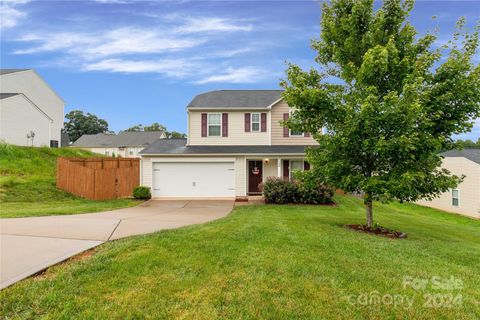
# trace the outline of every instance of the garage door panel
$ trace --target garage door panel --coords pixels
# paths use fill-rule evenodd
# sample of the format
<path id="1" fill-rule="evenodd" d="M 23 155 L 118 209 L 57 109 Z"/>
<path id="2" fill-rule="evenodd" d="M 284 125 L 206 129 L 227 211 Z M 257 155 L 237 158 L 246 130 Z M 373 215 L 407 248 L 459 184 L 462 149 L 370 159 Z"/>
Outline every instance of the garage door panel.
<path id="1" fill-rule="evenodd" d="M 235 175 L 233 162 L 210 162 L 170 163 L 161 162 L 153 164 L 153 197 L 234 197 L 235 193 Z"/>

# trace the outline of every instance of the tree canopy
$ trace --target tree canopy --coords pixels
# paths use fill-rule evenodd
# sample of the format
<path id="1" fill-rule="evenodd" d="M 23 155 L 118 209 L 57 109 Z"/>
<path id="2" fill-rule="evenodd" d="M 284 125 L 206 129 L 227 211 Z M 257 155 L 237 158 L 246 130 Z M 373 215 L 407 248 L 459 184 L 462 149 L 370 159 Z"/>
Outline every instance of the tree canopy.
<path id="1" fill-rule="evenodd" d="M 69 121 L 64 122 L 64 130 L 68 135 L 72 143 L 85 134 L 91 134 L 104 133 L 108 132 L 108 124 L 106 120 L 99 118 L 95 115 L 90 113 L 85 113 L 80 110 L 73 110 L 68 113 L 64 117 Z"/>
<path id="2" fill-rule="evenodd" d="M 175 131 L 169 132 L 165 126 L 156 122 L 148 126 L 144 126 L 141 124 L 136 125 L 125 130 L 126 131 L 163 131 L 165 134 L 166 138 L 186 138 L 186 134 Z"/>
<path id="3" fill-rule="evenodd" d="M 464 149 L 464 148 L 471 149 L 480 149 L 480 138 L 475 142 L 469 139 L 465 140 L 460 139 L 456 140 L 456 143 L 458 147 Z"/>
<path id="4" fill-rule="evenodd" d="M 321 37 L 312 41 L 312 47 L 317 53 L 316 61 L 321 68 L 304 71 L 297 65 L 289 64 L 286 73 L 287 78 L 280 83 L 285 90 L 283 96 L 294 112 L 285 125 L 293 129 L 311 133 L 320 146 L 307 151 L 308 160 L 312 165 L 311 174 L 326 183 L 349 192 L 363 192 L 368 228 L 373 226 L 372 201 L 377 200 L 415 201 L 420 198 L 432 198 L 458 184 L 462 179 L 439 167 L 442 159 L 439 153 L 456 147 L 451 135 L 467 132 L 472 128 L 473 119 L 480 116 L 480 67 L 471 60 L 478 48 L 478 25 L 472 34 L 464 26 L 464 20 L 460 19 L 452 40 L 444 47 L 434 47 L 437 35 L 430 33 L 420 36 L 407 19 L 413 7 L 413 1 L 385 0 L 377 11 L 372 0 L 333 0 L 322 4 Z"/>

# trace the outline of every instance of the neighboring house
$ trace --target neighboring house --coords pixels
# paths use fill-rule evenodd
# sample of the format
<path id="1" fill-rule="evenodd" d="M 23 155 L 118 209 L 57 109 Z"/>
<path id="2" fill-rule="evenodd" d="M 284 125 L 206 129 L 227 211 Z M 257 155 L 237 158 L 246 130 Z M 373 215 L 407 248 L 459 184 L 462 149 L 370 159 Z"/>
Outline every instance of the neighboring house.
<path id="1" fill-rule="evenodd" d="M 443 153 L 444 159 L 442 163 L 442 168 L 449 170 L 452 174 L 460 176 L 465 175 L 463 182 L 458 185 L 457 188 L 444 193 L 431 201 L 423 200 L 416 202 L 419 204 L 476 218 L 480 218 L 480 149 L 465 149 L 460 151 L 454 150 Z"/>
<path id="2" fill-rule="evenodd" d="M 293 132 L 281 125 L 281 121 L 288 119 L 291 110 L 281 97 L 282 91 L 278 90 L 221 90 L 201 94 L 195 97 L 187 107 L 188 119 L 188 138 L 158 140 L 142 151 L 141 184 L 151 187 L 154 197 L 194 198 L 198 197 L 221 198 L 236 198 L 261 194 L 260 184 L 268 177 L 291 179 L 293 171 L 308 169 L 309 165 L 304 160 L 306 147 L 318 145 L 316 141 L 308 134 Z"/>
<path id="3" fill-rule="evenodd" d="M 64 115 L 64 102 L 52 88 L 32 69 L 0 69 L 0 140 L 11 144 L 23 146 L 42 146 L 59 147 L 61 143 L 61 132 L 63 127 Z"/>
<path id="4" fill-rule="evenodd" d="M 71 142 L 68 134 L 69 133 L 63 132 L 61 134 L 61 147 L 66 147 L 70 146 Z"/>
<path id="5" fill-rule="evenodd" d="M 139 152 L 156 140 L 165 138 L 165 133 L 162 131 L 147 131 L 135 132 L 122 131 L 118 135 L 101 133 L 92 135 L 83 135 L 70 146 L 84 149 L 109 156 L 132 157 L 130 158 L 139 157 Z"/>

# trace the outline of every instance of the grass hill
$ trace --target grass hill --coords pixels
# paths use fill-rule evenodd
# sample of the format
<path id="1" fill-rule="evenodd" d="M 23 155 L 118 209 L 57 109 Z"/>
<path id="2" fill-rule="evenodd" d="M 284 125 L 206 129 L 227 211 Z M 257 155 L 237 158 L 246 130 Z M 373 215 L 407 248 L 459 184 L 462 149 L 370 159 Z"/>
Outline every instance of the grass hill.
<path id="1" fill-rule="evenodd" d="M 0 217 L 34 216 L 56 214 L 67 214 L 100 211 L 132 205 L 137 202 L 130 200 L 93 201 L 82 199 L 66 192 L 56 189 L 55 183 L 56 157 L 97 157 L 102 156 L 85 150 L 71 148 L 23 147 L 6 144 L 0 144 L 0 202 L 1 208 Z"/>

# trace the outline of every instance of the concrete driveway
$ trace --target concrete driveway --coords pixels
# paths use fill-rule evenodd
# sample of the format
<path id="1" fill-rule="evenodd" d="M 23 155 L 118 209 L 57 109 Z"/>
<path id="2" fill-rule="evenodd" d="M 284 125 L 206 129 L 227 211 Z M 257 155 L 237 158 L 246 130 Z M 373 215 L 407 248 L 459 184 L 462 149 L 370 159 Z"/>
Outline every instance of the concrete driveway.
<path id="1" fill-rule="evenodd" d="M 16 282 L 70 257 L 108 241 L 134 235 L 145 234 L 161 230 L 177 228 L 184 226 L 203 223 L 224 217 L 232 210 L 234 202 L 227 200 L 151 200 L 136 207 L 97 213 L 73 215 L 22 218 L 0 219 L 0 290 Z"/>

